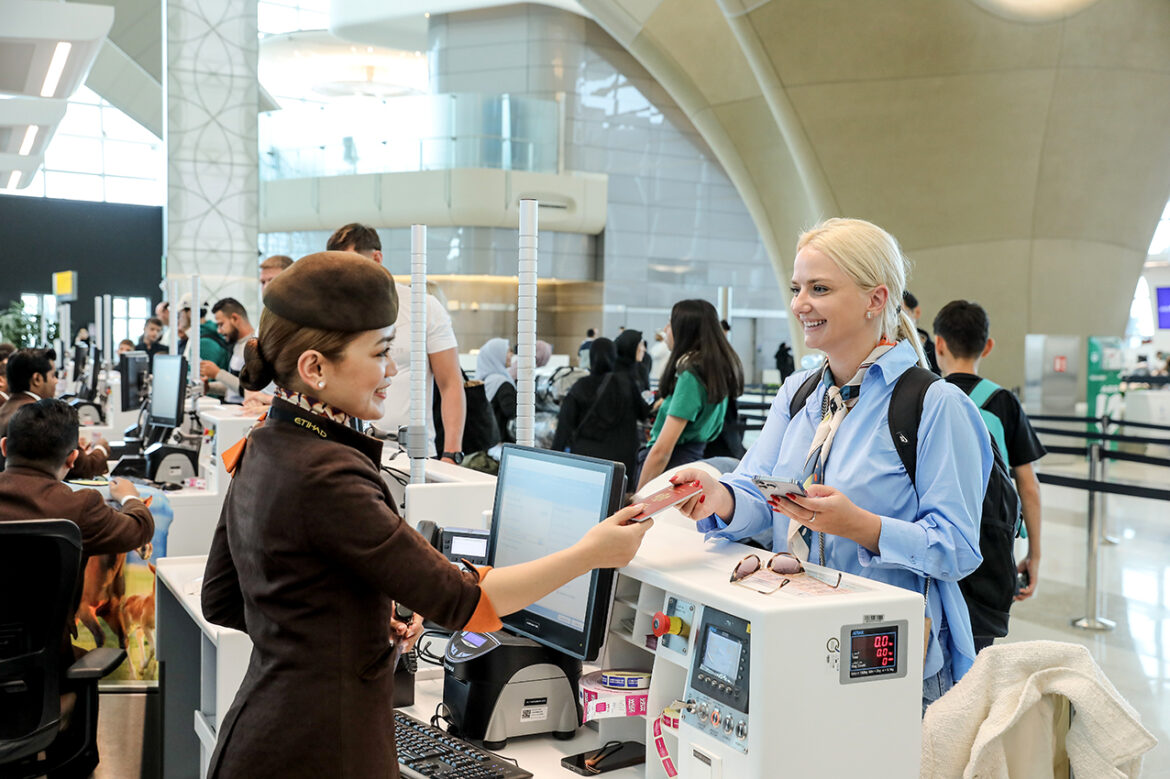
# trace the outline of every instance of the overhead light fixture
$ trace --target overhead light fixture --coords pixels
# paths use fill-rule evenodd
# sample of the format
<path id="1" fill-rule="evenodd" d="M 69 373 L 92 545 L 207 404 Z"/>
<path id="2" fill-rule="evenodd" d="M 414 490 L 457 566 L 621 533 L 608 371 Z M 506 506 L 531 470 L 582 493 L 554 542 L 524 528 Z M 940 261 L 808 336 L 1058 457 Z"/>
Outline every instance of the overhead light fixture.
<path id="1" fill-rule="evenodd" d="M 56 45 L 41 91 L 41 97 L 53 97 L 56 91 L 73 45 L 69 42 L 63 41 Z"/>
<path id="2" fill-rule="evenodd" d="M 30 153 L 36 138 L 39 129 L 38 125 L 33 124 L 28 127 L 18 153 L 22 156 L 26 156 Z"/>
<path id="3" fill-rule="evenodd" d="M 7 186 L 8 189 L 16 189 L 17 185 L 19 182 L 21 175 L 21 171 L 13 171 L 9 179 Z"/>
<path id="4" fill-rule="evenodd" d="M 30 97 L 70 97 L 85 80 L 114 21 L 115 9 L 109 5 L 98 5 L 82 2 L 51 2 L 47 0 L 0 0 L 0 63 L 0 92 Z M 0 182 L 7 179 L 7 173 L 0 173 Z"/>

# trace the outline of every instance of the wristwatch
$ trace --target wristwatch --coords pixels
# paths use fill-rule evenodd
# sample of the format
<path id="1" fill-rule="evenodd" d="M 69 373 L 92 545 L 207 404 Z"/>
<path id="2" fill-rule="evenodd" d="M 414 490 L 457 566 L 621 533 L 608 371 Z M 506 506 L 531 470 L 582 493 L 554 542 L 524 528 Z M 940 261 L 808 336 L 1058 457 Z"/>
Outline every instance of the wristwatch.
<path id="1" fill-rule="evenodd" d="M 464 453 L 461 451 L 451 452 L 445 451 L 440 454 L 440 459 L 450 459 L 457 465 L 461 465 L 464 459 Z"/>

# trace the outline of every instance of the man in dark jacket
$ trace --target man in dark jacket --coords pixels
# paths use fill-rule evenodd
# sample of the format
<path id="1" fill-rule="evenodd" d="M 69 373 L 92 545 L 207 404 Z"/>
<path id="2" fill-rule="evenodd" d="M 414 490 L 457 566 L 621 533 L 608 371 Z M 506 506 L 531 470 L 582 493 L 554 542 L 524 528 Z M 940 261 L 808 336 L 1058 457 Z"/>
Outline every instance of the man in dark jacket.
<path id="1" fill-rule="evenodd" d="M 47 518 L 65 518 L 79 525 L 82 537 L 82 571 L 90 556 L 111 553 L 124 553 L 142 546 L 153 537 L 154 519 L 133 484 L 123 479 L 110 479 L 110 496 L 121 504 L 121 510 L 109 506 L 96 489 L 73 490 L 61 481 L 78 459 L 78 417 L 75 409 L 57 399 L 41 399 L 23 406 L 9 420 L 7 435 L 0 439 L 0 452 L 6 457 L 7 467 L 0 475 L 0 522 Z M 75 630 L 73 615 L 80 601 L 82 580 L 80 576 L 68 622 L 63 626 L 62 649 L 71 654 L 70 637 Z"/>
<path id="2" fill-rule="evenodd" d="M 0 408 L 0 436 L 4 435 L 10 420 L 20 409 L 41 399 L 55 397 L 58 382 L 55 364 L 55 351 L 46 349 L 20 349 L 8 358 L 6 373 L 11 396 Z M 90 441 L 79 450 L 79 454 L 71 463 L 68 478 L 89 478 L 108 472 L 108 443 L 99 435 L 94 435 Z"/>

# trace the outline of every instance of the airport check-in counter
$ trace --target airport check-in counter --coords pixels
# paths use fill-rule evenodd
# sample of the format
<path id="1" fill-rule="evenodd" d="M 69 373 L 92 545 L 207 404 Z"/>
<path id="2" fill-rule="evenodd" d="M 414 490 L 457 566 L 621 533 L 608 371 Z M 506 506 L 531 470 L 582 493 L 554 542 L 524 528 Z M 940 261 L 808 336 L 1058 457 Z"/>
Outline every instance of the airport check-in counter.
<path id="1" fill-rule="evenodd" d="M 200 399 L 198 409 L 199 417 L 203 430 L 203 438 L 198 457 L 198 486 L 184 485 L 181 489 L 166 493 L 175 516 L 168 533 L 167 552 L 169 556 L 206 555 L 210 548 L 211 542 L 230 480 L 222 461 L 220 454 L 245 436 L 258 419 L 258 414 L 245 414 L 239 405 L 221 405 L 210 399 Z"/>
<path id="2" fill-rule="evenodd" d="M 771 554 L 736 543 L 708 542 L 673 508 L 659 515 L 633 562 L 618 572 L 605 647 L 596 665 L 585 667 L 648 671 L 651 676 L 645 715 L 600 719 L 581 729 L 571 742 L 544 737 L 515 738 L 504 752 L 537 776 L 571 776 L 559 759 L 615 739 L 634 739 L 647 745 L 646 765 L 615 771 L 614 777 L 704 777 L 756 777 L 782 773 L 809 776 L 917 776 L 921 741 L 923 602 L 921 594 L 844 573 L 836 589 L 837 572 L 809 565 L 811 582 L 795 582 L 767 595 L 729 581 L 731 571 L 746 554 Z M 165 776 L 194 776 L 196 764 L 205 769 L 218 725 L 242 679 L 251 645 L 246 635 L 207 624 L 199 614 L 198 591 L 205 557 L 166 560 L 160 564 L 159 657 L 167 665 L 164 726 Z M 475 527 L 491 504 L 491 477 L 458 484 L 411 485 L 407 494 L 408 521 L 447 519 L 442 526 Z M 427 720 L 442 696 L 441 670 L 422 665 L 412 715 Z M 684 631 L 654 639 L 651 624 L 657 612 L 682 620 Z M 676 700 L 685 704 L 677 728 L 663 727 L 659 715 Z"/>

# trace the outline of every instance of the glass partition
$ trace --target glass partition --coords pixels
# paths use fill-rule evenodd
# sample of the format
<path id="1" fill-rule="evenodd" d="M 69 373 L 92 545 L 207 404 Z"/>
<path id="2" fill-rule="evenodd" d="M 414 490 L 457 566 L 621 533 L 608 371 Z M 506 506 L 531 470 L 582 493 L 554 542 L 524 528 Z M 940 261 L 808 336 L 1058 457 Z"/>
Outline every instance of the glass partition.
<path id="1" fill-rule="evenodd" d="M 507 95 L 442 94 L 401 96 L 374 102 L 367 99 L 335 102 L 327 107 L 304 105 L 259 114 L 260 178 L 266 181 L 296 178 L 447 169 L 461 167 L 556 172 L 560 126 L 557 101 Z"/>

